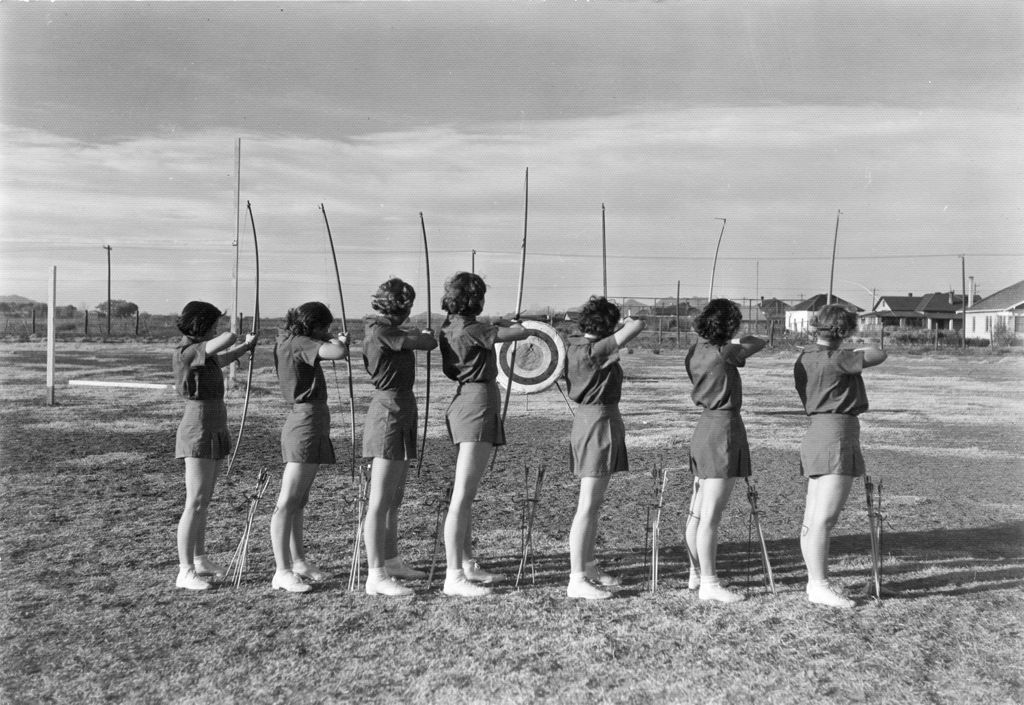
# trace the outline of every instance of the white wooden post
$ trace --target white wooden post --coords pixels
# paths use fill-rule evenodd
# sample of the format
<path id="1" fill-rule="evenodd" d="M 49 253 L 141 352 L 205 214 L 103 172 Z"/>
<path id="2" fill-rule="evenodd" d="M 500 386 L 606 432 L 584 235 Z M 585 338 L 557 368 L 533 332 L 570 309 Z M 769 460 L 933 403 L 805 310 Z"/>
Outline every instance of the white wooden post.
<path id="1" fill-rule="evenodd" d="M 50 274 L 49 285 L 47 320 L 48 337 L 47 342 L 47 374 L 46 378 L 47 394 L 47 405 L 51 406 L 55 405 L 55 387 L 54 382 L 56 323 L 55 311 L 56 305 L 56 266 L 52 266 Z"/>

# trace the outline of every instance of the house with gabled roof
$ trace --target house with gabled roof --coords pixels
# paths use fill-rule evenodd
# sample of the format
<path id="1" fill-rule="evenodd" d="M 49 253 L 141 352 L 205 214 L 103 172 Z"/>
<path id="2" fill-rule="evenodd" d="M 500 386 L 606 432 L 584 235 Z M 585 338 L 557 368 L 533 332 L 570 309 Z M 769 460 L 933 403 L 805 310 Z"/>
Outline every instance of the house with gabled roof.
<path id="1" fill-rule="evenodd" d="M 913 328 L 929 330 L 960 330 L 962 317 L 958 312 L 963 309 L 963 296 L 952 292 L 935 292 L 921 296 L 915 296 L 911 293 L 905 296 L 882 295 L 875 303 L 871 311 L 861 314 L 862 329 L 876 329 L 883 326 L 897 328 Z"/>
<path id="2" fill-rule="evenodd" d="M 789 309 L 785 311 L 785 327 L 787 331 L 804 333 L 810 331 L 810 319 L 816 311 L 825 306 L 828 300 L 827 294 L 818 294 L 796 304 Z M 832 296 L 832 303 L 844 306 L 850 310 L 859 313 L 863 310 L 855 305 L 838 297 Z"/>
<path id="3" fill-rule="evenodd" d="M 1018 338 L 1024 338 L 1024 279 L 1003 289 L 968 306 L 966 313 L 966 337 L 970 338 L 991 340 L 994 332 L 1002 330 L 1012 333 Z"/>
<path id="4" fill-rule="evenodd" d="M 765 321 L 764 326 L 764 331 L 779 330 L 785 330 L 785 313 L 790 309 L 790 305 L 784 301 L 776 298 L 766 298 L 762 296 L 758 305 L 758 308 L 760 312 L 759 317 Z"/>

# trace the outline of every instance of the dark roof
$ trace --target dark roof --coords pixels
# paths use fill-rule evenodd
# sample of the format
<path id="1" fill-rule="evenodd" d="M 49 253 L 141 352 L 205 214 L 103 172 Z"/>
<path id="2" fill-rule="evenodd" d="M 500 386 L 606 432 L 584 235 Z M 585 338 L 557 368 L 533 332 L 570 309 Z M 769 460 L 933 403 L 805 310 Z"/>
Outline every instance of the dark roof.
<path id="1" fill-rule="evenodd" d="M 894 312 L 899 311 L 915 311 L 919 302 L 921 297 L 909 296 L 896 296 L 884 295 L 879 297 L 875 304 L 874 309 L 876 312 L 883 303 L 887 306 L 887 309 Z"/>
<path id="2" fill-rule="evenodd" d="M 936 319 L 944 319 L 949 314 L 954 314 L 962 305 L 962 295 L 953 293 L 952 297 L 954 302 L 950 304 L 950 292 L 934 292 L 920 297 L 912 296 L 882 296 L 875 302 L 874 311 L 880 313 L 879 306 L 884 303 L 894 315 L 889 317 L 899 316 L 908 318 L 925 317 Z"/>
<path id="3" fill-rule="evenodd" d="M 967 310 L 970 312 L 987 311 L 1003 311 L 1019 307 L 1024 304 L 1024 279 L 1003 289 L 977 302 Z"/>
<path id="4" fill-rule="evenodd" d="M 807 299 L 792 306 L 791 311 L 816 311 L 827 304 L 827 294 L 818 294 Z M 833 303 L 843 306 L 858 312 L 864 310 L 855 305 L 836 296 L 832 296 Z"/>
<path id="5" fill-rule="evenodd" d="M 949 292 L 936 292 L 922 297 L 916 309 L 923 312 L 930 313 L 938 313 L 942 312 L 951 313 L 962 307 L 963 295 Z"/>
<path id="6" fill-rule="evenodd" d="M 910 310 L 875 310 L 861 314 L 863 318 L 873 316 L 882 319 L 891 319 L 902 318 L 913 319 L 924 318 L 926 315 L 918 311 Z"/>
<path id="7" fill-rule="evenodd" d="M 769 310 L 781 312 L 791 308 L 789 304 L 776 298 L 769 298 L 761 301 L 759 308 L 763 311 L 769 311 Z"/>

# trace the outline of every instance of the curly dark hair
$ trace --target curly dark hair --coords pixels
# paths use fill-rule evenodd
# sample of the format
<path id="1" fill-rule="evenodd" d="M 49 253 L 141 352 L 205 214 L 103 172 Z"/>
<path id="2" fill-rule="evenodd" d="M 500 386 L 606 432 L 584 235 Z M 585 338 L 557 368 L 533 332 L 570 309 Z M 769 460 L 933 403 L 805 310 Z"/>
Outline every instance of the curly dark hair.
<path id="1" fill-rule="evenodd" d="M 286 316 L 286 329 L 293 335 L 311 336 L 314 331 L 321 327 L 328 326 L 333 322 L 334 318 L 327 306 L 320 302 L 307 302 L 295 308 L 289 309 Z"/>
<path id="2" fill-rule="evenodd" d="M 820 337 L 831 340 L 842 340 L 852 334 L 858 328 L 858 318 L 856 313 L 839 304 L 830 304 L 821 308 L 812 316 L 810 324 L 817 332 Z"/>
<path id="3" fill-rule="evenodd" d="M 700 337 L 711 342 L 720 344 L 729 341 L 739 329 L 742 319 L 742 314 L 738 306 L 729 299 L 711 299 L 693 322 L 693 329 Z"/>
<path id="4" fill-rule="evenodd" d="M 474 316 L 479 315 L 482 311 L 487 287 L 482 278 L 474 273 L 458 272 L 449 278 L 445 283 L 445 290 L 441 302 L 441 308 L 450 314 Z"/>
<path id="5" fill-rule="evenodd" d="M 619 307 L 602 296 L 592 296 L 581 308 L 578 321 L 578 327 L 582 333 L 594 335 L 600 338 L 605 338 L 613 333 L 621 315 Z"/>
<path id="6" fill-rule="evenodd" d="M 184 335 L 194 338 L 201 338 L 214 326 L 224 314 L 216 307 L 209 303 L 202 301 L 191 301 L 185 306 L 176 322 L 177 327 Z"/>
<path id="7" fill-rule="evenodd" d="M 411 285 L 396 277 L 392 277 L 379 286 L 371 301 L 372 309 L 386 316 L 398 316 L 407 317 L 413 305 L 416 295 L 415 291 Z"/>

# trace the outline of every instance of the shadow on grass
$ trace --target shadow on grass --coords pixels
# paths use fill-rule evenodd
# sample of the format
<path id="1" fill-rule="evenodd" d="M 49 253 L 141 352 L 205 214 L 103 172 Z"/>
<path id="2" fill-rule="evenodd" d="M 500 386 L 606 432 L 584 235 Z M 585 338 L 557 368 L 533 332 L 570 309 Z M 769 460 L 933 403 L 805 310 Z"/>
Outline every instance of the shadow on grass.
<path id="1" fill-rule="evenodd" d="M 1024 522 L 1012 522 L 987 527 L 887 533 L 883 540 L 883 584 L 901 599 L 917 599 L 939 594 L 953 596 L 1024 587 Z M 833 536 L 831 544 L 831 576 L 845 583 L 869 580 L 870 551 L 867 534 Z M 764 580 L 758 547 L 741 542 L 724 542 L 719 547 L 719 573 L 738 588 L 759 588 Z M 603 552 L 598 557 L 604 570 L 620 576 L 627 590 L 642 589 L 649 579 L 649 548 L 638 546 L 630 550 Z M 766 541 L 775 581 L 778 586 L 803 587 L 807 574 L 796 538 Z M 529 565 L 520 584 L 543 586 L 564 585 L 568 577 L 569 561 L 566 552 L 536 554 L 536 583 Z M 685 546 L 674 544 L 660 548 L 659 573 L 663 581 L 685 580 L 690 568 Z M 507 585 L 513 585 L 521 556 L 505 555 L 489 557 L 488 569 L 506 573 Z"/>

